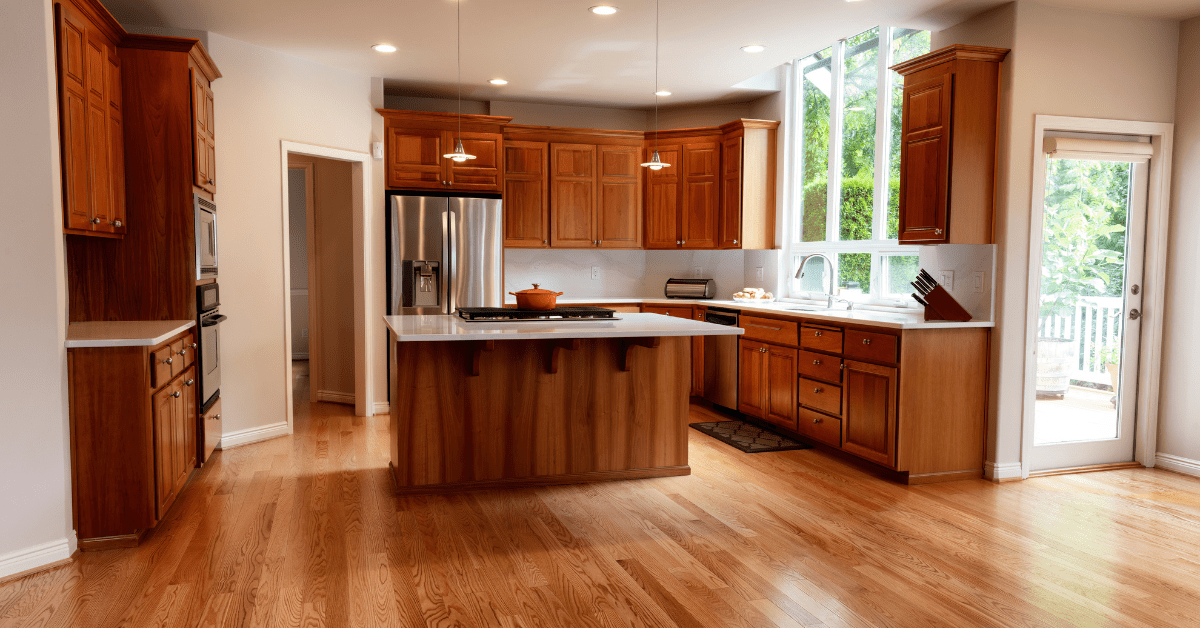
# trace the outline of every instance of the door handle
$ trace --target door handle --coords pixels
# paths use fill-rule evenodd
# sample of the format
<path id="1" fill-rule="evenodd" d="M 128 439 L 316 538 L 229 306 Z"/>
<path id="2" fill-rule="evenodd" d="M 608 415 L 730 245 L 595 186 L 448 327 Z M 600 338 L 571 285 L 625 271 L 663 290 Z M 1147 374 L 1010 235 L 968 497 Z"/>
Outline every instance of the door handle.
<path id="1" fill-rule="evenodd" d="M 752 323 L 742 323 L 746 327 L 753 327 L 775 331 L 779 331 L 782 329 L 779 327 L 774 327 Z"/>
<path id="2" fill-rule="evenodd" d="M 1129 311 L 1129 320 L 1137 320 L 1142 317 L 1142 313 L 1139 309 L 1135 308 Z"/>

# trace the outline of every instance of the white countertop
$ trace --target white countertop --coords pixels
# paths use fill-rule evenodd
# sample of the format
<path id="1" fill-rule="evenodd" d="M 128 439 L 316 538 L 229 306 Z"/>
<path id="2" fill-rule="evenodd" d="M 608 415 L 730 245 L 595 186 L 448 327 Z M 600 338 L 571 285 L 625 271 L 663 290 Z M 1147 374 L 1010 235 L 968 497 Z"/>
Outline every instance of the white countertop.
<path id="1" fill-rule="evenodd" d="M 155 346 L 184 331 L 195 326 L 195 320 L 167 320 L 163 321 L 110 321 L 76 322 L 69 324 L 65 346 L 69 348 L 120 347 L 143 346 Z"/>
<path id="2" fill-rule="evenodd" d="M 454 315 L 411 315 L 385 316 L 384 320 L 399 342 L 442 341 L 568 339 L 639 337 L 740 335 L 744 332 L 739 328 L 653 314 L 620 313 L 617 320 L 595 320 L 577 321 L 467 322 Z"/>
<path id="3" fill-rule="evenodd" d="M 855 323 L 895 329 L 938 329 L 994 327 L 995 323 L 990 321 L 976 320 L 966 322 L 924 321 L 922 310 L 915 308 L 910 312 L 897 311 L 891 312 L 864 309 L 846 310 L 840 305 L 831 310 L 821 307 L 813 309 L 806 305 L 798 303 L 777 302 L 761 304 L 742 303 L 731 300 L 702 299 L 628 298 L 597 297 L 593 298 L 557 298 L 558 305 L 587 304 L 640 304 L 689 306 L 696 305 L 722 307 L 744 311 L 793 316 L 832 322 Z M 788 308 L 804 308 L 798 311 Z"/>

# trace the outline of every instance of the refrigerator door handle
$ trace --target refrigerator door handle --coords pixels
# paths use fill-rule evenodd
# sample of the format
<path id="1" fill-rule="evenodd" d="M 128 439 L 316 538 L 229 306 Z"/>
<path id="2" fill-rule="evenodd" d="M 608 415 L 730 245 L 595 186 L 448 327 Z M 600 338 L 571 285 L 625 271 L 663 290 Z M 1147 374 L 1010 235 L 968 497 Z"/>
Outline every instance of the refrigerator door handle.
<path id="1" fill-rule="evenodd" d="M 457 299 L 460 288 L 458 284 L 460 280 L 458 262 L 459 248 L 461 244 L 458 239 L 458 227 L 457 222 L 459 218 L 458 213 L 450 209 L 448 213 L 449 236 L 448 243 L 449 251 L 447 280 L 448 300 L 447 298 L 448 309 L 446 313 L 453 315 L 457 310 Z"/>
<path id="2" fill-rule="evenodd" d="M 452 220 L 449 210 L 442 212 L 443 229 L 442 238 L 442 258 L 441 260 L 442 272 L 441 290 L 442 294 L 442 310 L 444 314 L 452 314 L 454 310 L 450 304 L 450 300 L 452 293 L 450 286 L 452 279 L 452 266 L 450 263 L 450 257 L 451 245 L 450 241 L 451 225 Z"/>

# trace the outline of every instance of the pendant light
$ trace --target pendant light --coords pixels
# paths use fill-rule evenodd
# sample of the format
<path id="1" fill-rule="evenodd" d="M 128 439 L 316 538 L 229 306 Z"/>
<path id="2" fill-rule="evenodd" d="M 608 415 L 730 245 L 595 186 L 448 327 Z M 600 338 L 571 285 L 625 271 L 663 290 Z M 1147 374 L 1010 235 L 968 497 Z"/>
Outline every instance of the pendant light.
<path id="1" fill-rule="evenodd" d="M 640 165 L 656 171 L 671 165 L 661 161 L 658 150 L 658 115 L 659 93 L 661 93 L 658 82 L 659 60 L 659 0 L 655 0 L 656 4 L 655 39 L 655 148 L 651 160 Z"/>
<path id="2" fill-rule="evenodd" d="M 461 72 L 461 0 L 456 0 L 457 16 L 457 47 L 458 85 L 457 89 L 458 97 L 458 135 L 456 139 L 454 152 L 443 155 L 443 157 L 460 163 L 471 159 L 477 158 L 473 155 L 467 154 L 463 147 L 461 139 L 461 126 L 462 106 L 461 89 L 462 85 Z"/>

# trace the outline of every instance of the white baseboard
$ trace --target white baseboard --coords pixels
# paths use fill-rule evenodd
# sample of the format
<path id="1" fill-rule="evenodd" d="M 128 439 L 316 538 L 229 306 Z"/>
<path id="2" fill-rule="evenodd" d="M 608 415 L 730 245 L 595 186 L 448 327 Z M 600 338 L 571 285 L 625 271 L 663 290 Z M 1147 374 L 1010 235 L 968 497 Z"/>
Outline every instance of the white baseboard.
<path id="1" fill-rule="evenodd" d="M 11 552 L 0 557 L 0 578 L 2 578 L 34 569 L 70 558 L 72 553 L 70 541 L 66 538 Z"/>
<path id="2" fill-rule="evenodd" d="M 316 394 L 318 401 L 354 405 L 355 403 L 355 394 L 331 391 L 318 390 Z"/>
<path id="3" fill-rule="evenodd" d="M 1155 457 L 1155 466 L 1185 474 L 1196 476 L 1200 476 L 1200 461 L 1186 458 L 1169 454 L 1157 453 Z"/>
<path id="4" fill-rule="evenodd" d="M 222 450 L 292 434 L 289 424 L 285 421 L 277 423 L 233 432 L 224 433 L 217 448 Z"/>
<path id="5" fill-rule="evenodd" d="M 986 479 L 998 482 L 1022 479 L 1022 470 L 1021 463 L 1017 462 L 1007 463 L 997 463 L 990 461 L 985 461 L 984 466 L 984 477 Z"/>
<path id="6" fill-rule="evenodd" d="M 374 405 L 374 410 L 373 414 L 377 415 L 390 413 L 390 402 L 376 402 Z"/>

